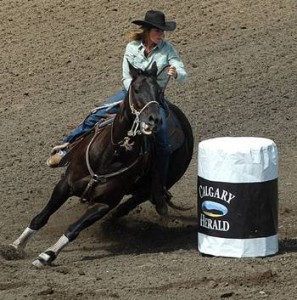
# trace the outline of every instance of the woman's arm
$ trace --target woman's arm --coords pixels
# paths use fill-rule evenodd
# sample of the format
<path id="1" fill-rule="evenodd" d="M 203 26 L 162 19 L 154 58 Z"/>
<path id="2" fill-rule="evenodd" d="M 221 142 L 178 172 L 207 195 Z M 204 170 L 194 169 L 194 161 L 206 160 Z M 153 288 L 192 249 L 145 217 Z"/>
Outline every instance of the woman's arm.
<path id="1" fill-rule="evenodd" d="M 130 45 L 132 44 L 127 44 L 123 59 L 122 68 L 122 81 L 124 86 L 126 90 L 128 90 L 132 80 L 132 76 L 131 78 L 128 62 L 129 61 L 133 66 L 133 61 L 135 56 L 133 53 L 133 47 Z"/>
<path id="2" fill-rule="evenodd" d="M 176 79 L 181 82 L 183 83 L 187 81 L 188 76 L 183 63 L 179 55 L 174 47 L 170 44 L 169 43 L 168 58 L 169 65 L 175 67 L 176 73 Z M 170 71 L 170 67 L 168 71 L 170 72 Z M 171 71 L 172 72 L 174 73 L 174 71 Z"/>

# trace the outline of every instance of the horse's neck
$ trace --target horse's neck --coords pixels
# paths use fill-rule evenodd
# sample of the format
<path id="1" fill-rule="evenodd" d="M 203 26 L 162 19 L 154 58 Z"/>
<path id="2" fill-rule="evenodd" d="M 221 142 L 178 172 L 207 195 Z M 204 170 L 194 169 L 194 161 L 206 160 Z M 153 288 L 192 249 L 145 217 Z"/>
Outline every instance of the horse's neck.
<path id="1" fill-rule="evenodd" d="M 126 106 L 125 106 L 121 112 L 115 117 L 113 124 L 113 131 L 112 133 L 114 140 L 118 142 L 124 140 L 126 136 L 127 138 L 128 136 L 128 132 L 132 127 L 133 121 L 133 117 L 131 113 Z"/>

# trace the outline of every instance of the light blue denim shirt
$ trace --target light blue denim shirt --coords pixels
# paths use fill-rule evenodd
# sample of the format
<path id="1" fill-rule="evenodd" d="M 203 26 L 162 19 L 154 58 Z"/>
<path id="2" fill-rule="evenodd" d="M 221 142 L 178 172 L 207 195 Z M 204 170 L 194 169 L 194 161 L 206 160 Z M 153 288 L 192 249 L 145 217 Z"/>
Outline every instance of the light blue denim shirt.
<path id="1" fill-rule="evenodd" d="M 187 74 L 183 63 L 174 47 L 168 42 L 164 40 L 154 47 L 153 51 L 146 57 L 144 53 L 145 48 L 142 41 L 138 40 L 127 43 L 126 50 L 124 55 L 123 64 L 123 76 L 122 81 L 126 90 L 128 90 L 131 82 L 132 78 L 130 74 L 127 60 L 136 68 L 143 70 L 149 70 L 152 66 L 153 62 L 156 62 L 159 73 L 166 65 L 171 65 L 175 67 L 177 72 L 177 80 L 181 82 L 185 82 L 187 78 Z M 166 70 L 163 71 L 158 78 L 158 82 L 161 87 L 165 87 L 168 77 Z"/>

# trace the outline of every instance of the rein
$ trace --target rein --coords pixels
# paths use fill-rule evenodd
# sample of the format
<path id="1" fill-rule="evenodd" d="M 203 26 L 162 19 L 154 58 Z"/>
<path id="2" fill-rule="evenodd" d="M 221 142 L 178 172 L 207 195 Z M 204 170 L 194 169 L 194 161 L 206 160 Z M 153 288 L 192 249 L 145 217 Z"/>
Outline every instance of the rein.
<path id="1" fill-rule="evenodd" d="M 164 86 L 162 89 L 162 93 L 164 96 L 166 88 L 170 80 L 171 75 L 170 77 L 169 75 Z M 161 71 L 158 72 L 157 77 L 158 78 L 161 73 L 167 68 L 171 65 L 169 64 L 165 65 L 161 70 Z"/>

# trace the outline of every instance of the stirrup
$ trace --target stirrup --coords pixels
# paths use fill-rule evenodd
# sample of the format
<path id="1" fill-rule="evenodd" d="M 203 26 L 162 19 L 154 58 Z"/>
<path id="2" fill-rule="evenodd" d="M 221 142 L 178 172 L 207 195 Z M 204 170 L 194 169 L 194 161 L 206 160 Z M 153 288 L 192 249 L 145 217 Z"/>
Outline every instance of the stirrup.
<path id="1" fill-rule="evenodd" d="M 62 143 L 64 144 L 58 145 L 53 147 L 50 153 L 52 155 L 60 151 L 61 150 L 62 150 L 68 147 L 69 143 L 67 141 L 66 143 Z"/>

